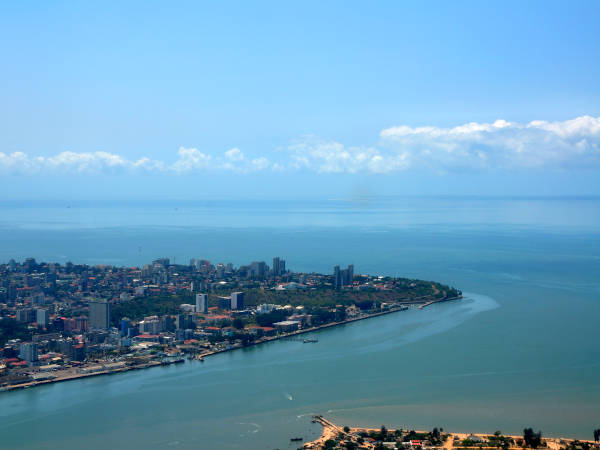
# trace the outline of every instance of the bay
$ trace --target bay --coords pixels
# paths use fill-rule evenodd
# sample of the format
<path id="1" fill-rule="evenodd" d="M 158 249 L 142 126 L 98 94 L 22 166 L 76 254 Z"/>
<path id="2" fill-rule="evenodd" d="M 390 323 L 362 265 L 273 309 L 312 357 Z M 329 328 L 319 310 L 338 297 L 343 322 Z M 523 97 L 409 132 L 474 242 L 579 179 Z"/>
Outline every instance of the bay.
<path id="1" fill-rule="evenodd" d="M 439 426 L 456 431 L 520 433 L 525 426 L 543 430 L 544 434 L 589 438 L 600 423 L 600 351 L 597 340 L 600 311 L 600 236 L 598 199 L 392 199 L 364 204 L 339 201 L 292 204 L 239 203 L 237 208 L 209 205 L 164 205 L 149 209 L 146 205 L 74 205 L 4 204 L 0 221 L 0 260 L 32 256 L 49 261 L 127 265 L 142 264 L 164 255 L 183 263 L 193 256 L 238 265 L 281 255 L 292 270 L 330 272 L 333 265 L 354 263 L 358 273 L 385 274 L 436 280 L 456 286 L 467 293 L 464 300 L 393 314 L 318 332 L 319 344 L 275 342 L 208 358 L 203 362 L 95 378 L 0 394 L 0 448 L 123 448 L 297 448 L 288 438 L 301 436 L 308 440 L 321 432 L 310 420 L 310 414 L 321 413 L 343 424 L 400 426 L 424 429 Z"/>

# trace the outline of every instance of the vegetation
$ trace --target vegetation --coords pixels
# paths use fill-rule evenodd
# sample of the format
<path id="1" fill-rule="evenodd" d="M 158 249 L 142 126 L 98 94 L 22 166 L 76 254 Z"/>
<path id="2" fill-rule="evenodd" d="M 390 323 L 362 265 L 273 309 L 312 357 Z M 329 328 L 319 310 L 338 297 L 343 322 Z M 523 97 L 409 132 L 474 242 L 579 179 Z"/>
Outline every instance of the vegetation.
<path id="1" fill-rule="evenodd" d="M 31 336 L 32 334 L 29 330 L 26 324 L 20 323 L 12 319 L 6 318 L 0 319 L 0 346 L 4 345 L 8 340 L 13 339 L 21 339 L 25 341 L 31 340 Z"/>
<path id="2" fill-rule="evenodd" d="M 540 430 L 538 433 L 535 433 L 532 428 L 525 428 L 523 431 L 523 438 L 525 445 L 526 445 L 534 449 L 542 445 L 542 434 Z"/>
<path id="3" fill-rule="evenodd" d="M 253 307 L 264 303 L 281 305 L 304 306 L 311 309 L 311 314 L 315 315 L 316 323 L 322 323 L 344 319 L 339 317 L 335 318 L 330 315 L 329 309 L 338 305 L 347 306 L 354 305 L 362 310 L 377 308 L 382 303 L 401 301 L 412 301 L 426 297 L 433 299 L 458 296 L 460 291 L 438 283 L 427 281 L 389 278 L 381 281 L 393 281 L 395 285 L 394 289 L 381 290 L 377 289 L 361 290 L 335 290 L 330 287 L 320 287 L 307 290 L 291 290 L 287 291 L 265 290 L 257 286 L 249 289 L 244 289 L 245 295 L 244 303 L 246 307 Z M 121 317 L 127 317 L 133 320 L 141 320 L 146 316 L 157 315 L 176 314 L 180 312 L 179 306 L 184 303 L 191 304 L 195 303 L 193 293 L 187 291 L 169 295 L 159 295 L 144 297 L 137 297 L 125 302 L 111 305 L 111 325 L 118 326 Z M 284 319 L 283 313 L 278 311 L 262 315 L 257 324 L 270 327 L 273 323 Z M 218 297 L 230 294 L 232 288 L 223 288 L 209 294 L 209 306 L 218 306 Z"/>
<path id="4" fill-rule="evenodd" d="M 189 303 L 193 300 L 191 293 L 183 294 L 154 296 L 148 297 L 136 297 L 126 302 L 111 305 L 110 311 L 111 313 L 111 325 L 118 326 L 122 317 L 127 317 L 133 320 L 141 320 L 146 316 L 176 314 L 180 312 L 179 306 L 183 303 Z"/>

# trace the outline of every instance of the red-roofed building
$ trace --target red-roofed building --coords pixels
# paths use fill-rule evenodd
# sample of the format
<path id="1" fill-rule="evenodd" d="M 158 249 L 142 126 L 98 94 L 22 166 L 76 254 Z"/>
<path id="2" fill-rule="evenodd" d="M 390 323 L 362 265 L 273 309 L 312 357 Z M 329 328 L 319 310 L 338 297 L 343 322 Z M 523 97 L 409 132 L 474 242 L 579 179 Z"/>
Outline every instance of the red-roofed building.
<path id="1" fill-rule="evenodd" d="M 9 364 L 7 364 L 11 366 L 12 367 L 26 367 L 27 365 L 27 361 L 19 361 L 17 362 L 13 362 Z"/>
<path id="2" fill-rule="evenodd" d="M 221 330 L 219 327 L 215 327 L 209 326 L 210 327 L 205 327 L 204 330 L 205 332 L 216 335 L 221 334 Z"/>
<path id="3" fill-rule="evenodd" d="M 216 322 L 222 320 L 229 320 L 230 318 L 230 316 L 226 315 L 222 315 L 214 314 L 216 315 L 211 315 L 205 316 L 205 320 L 208 322 Z"/>
<path id="4" fill-rule="evenodd" d="M 251 326 L 248 329 L 250 332 L 259 336 L 270 336 L 275 335 L 276 331 L 276 329 L 272 327 Z"/>

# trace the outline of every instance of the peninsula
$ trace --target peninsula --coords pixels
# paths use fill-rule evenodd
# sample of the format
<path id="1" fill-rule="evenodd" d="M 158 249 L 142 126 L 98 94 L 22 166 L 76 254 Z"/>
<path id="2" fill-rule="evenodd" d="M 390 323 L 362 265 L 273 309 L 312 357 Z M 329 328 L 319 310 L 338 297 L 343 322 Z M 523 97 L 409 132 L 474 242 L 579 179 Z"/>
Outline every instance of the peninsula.
<path id="1" fill-rule="evenodd" d="M 37 262 L 32 257 L 19 264 L 13 260 L 0 266 L 0 390 L 9 390 L 74 379 L 181 362 L 186 358 L 201 360 L 213 354 L 283 338 L 300 340 L 310 345 L 317 339 L 301 339 L 298 335 L 324 328 L 405 310 L 410 306 L 422 308 L 434 303 L 462 298 L 459 290 L 436 282 L 401 278 L 355 274 L 353 265 L 343 269 L 335 265 L 332 274 L 296 272 L 286 269 L 285 261 L 276 257 L 271 268 L 261 260 L 237 268 L 230 264 L 214 264 L 202 259 L 192 259 L 188 265 L 174 264 L 164 257 L 142 267 L 94 266 Z"/>
<path id="2" fill-rule="evenodd" d="M 437 427 L 430 431 L 418 431 L 399 428 L 394 429 L 383 426 L 376 428 L 351 427 L 339 425 L 320 415 L 316 415 L 313 421 L 323 426 L 323 431 L 320 437 L 313 441 L 305 443 L 301 448 L 306 450 L 363 449 L 384 450 L 382 449 L 435 450 L 468 449 L 479 450 L 486 448 L 493 448 L 506 450 L 513 449 L 531 449 L 544 448 L 552 450 L 588 450 L 600 448 L 600 429 L 593 430 L 594 440 L 559 438 L 544 438 L 541 431 L 536 432 L 531 428 L 524 428 L 522 435 L 508 435 L 498 431 L 491 433 L 453 433 Z M 302 438 L 292 438 L 293 441 L 298 441 Z"/>

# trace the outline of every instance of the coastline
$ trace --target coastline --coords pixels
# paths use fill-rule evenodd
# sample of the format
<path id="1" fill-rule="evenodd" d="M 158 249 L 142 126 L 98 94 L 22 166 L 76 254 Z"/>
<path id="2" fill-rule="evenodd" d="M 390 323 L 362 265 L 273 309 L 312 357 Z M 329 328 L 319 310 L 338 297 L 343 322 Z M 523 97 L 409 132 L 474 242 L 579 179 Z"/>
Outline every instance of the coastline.
<path id="1" fill-rule="evenodd" d="M 301 448 L 307 450 L 317 450 L 325 448 L 325 442 L 343 435 L 345 439 L 355 439 L 360 433 L 379 432 L 381 428 L 348 427 L 349 431 L 344 430 L 345 427 L 337 424 L 321 415 L 314 415 L 313 422 L 319 423 L 323 428 L 321 435 L 315 440 L 304 443 Z M 489 433 L 475 433 L 449 432 L 444 429 L 443 434 L 449 437 L 441 443 L 443 445 L 433 446 L 427 446 L 427 448 L 448 449 L 459 448 L 463 449 L 466 448 L 481 449 L 481 444 L 470 446 L 465 446 L 461 443 L 466 439 L 473 436 L 477 438 L 484 439 L 493 436 L 493 432 Z M 576 441 L 589 444 L 592 446 L 599 444 L 591 440 L 557 437 L 542 437 L 542 443 L 547 449 L 558 450 Z M 503 434 L 502 436 L 513 440 L 515 445 L 506 447 L 508 449 L 521 449 L 526 448 L 522 445 L 516 445 L 517 440 L 522 440 L 524 436 Z M 355 448 L 375 449 L 375 444 L 366 440 Z M 420 434 L 429 433 L 429 431 L 419 430 L 413 430 Z M 400 432 L 408 433 L 411 430 L 399 429 Z M 395 432 L 396 430 L 388 428 L 387 432 Z M 412 444 L 407 448 L 416 448 Z M 421 444 L 417 447 L 421 448 Z"/>
<path id="2" fill-rule="evenodd" d="M 289 338 L 308 333 L 368 319 L 402 311 L 406 311 L 410 305 L 420 305 L 418 309 L 422 309 L 433 304 L 462 299 L 462 295 L 456 297 L 439 299 L 430 301 L 420 301 L 404 302 L 395 307 L 382 311 L 357 317 L 350 318 L 339 322 L 333 322 L 299 330 L 280 334 L 275 336 L 263 337 L 244 346 L 235 346 L 218 350 L 213 350 L 206 352 L 197 354 L 195 359 L 202 360 L 206 357 L 218 354 L 258 345 L 265 343 Z M 65 375 L 60 375 L 55 378 L 40 380 L 36 380 L 25 383 L 10 386 L 0 387 L 0 393 L 22 389 L 26 389 L 43 385 L 68 381 L 103 375 L 109 375 L 137 370 L 180 363 L 184 362 L 183 358 L 159 361 L 154 360 L 141 364 L 120 367 L 116 369 L 110 369 L 97 371 L 89 373 L 71 372 Z"/>

